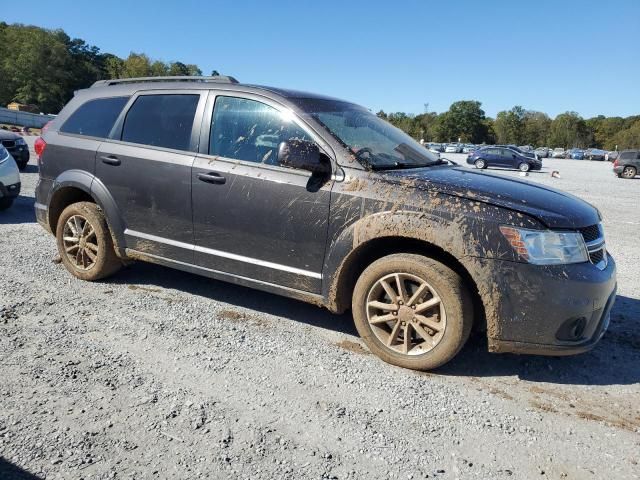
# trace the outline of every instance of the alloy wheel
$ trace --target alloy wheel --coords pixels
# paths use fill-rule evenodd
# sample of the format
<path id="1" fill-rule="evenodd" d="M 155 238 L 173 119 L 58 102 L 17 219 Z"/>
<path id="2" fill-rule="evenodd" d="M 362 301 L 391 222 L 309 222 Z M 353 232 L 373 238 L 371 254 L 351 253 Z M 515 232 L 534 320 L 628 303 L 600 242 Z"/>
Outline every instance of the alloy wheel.
<path id="1" fill-rule="evenodd" d="M 63 238 L 64 251 L 70 261 L 74 267 L 80 270 L 89 270 L 94 266 L 98 256 L 99 248 L 95 230 L 88 220 L 82 216 L 77 214 L 70 217 L 64 225 Z"/>
<path id="2" fill-rule="evenodd" d="M 631 167 L 628 166 L 623 169 L 622 176 L 625 178 L 631 178 L 635 177 L 636 173 L 636 170 L 632 167 Z"/>
<path id="3" fill-rule="evenodd" d="M 477 160 L 475 163 L 476 168 L 481 169 L 483 169 L 485 166 L 485 162 L 482 160 Z"/>
<path id="4" fill-rule="evenodd" d="M 446 312 L 441 298 L 430 284 L 423 279 L 409 273 L 394 273 L 385 276 L 376 281 L 367 296 L 366 312 L 368 321 L 373 332 L 377 339 L 388 348 L 398 353 L 406 355 L 420 355 L 428 352 L 437 346 L 442 339 L 446 328 Z"/>

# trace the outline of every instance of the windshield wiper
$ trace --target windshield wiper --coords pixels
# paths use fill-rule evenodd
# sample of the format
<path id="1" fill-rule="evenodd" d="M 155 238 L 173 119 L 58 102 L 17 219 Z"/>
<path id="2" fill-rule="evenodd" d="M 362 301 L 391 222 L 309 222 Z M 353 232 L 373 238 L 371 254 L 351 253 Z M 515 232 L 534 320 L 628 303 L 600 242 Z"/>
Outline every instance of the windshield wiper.
<path id="1" fill-rule="evenodd" d="M 395 162 L 392 164 L 385 164 L 381 165 L 371 164 L 371 168 L 374 170 L 382 170 L 405 169 L 412 169 L 428 167 L 432 166 L 441 165 L 445 163 L 445 162 L 438 160 L 429 163 L 421 164 L 416 164 L 404 162 Z"/>

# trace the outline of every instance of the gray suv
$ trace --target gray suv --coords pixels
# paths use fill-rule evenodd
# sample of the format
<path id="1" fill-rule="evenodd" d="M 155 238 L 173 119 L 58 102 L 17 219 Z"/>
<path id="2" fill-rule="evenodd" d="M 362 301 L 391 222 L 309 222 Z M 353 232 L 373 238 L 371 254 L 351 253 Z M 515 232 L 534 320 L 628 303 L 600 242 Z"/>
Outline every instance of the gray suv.
<path id="1" fill-rule="evenodd" d="M 38 141 L 40 176 L 35 198 L 38 222 L 56 237 L 63 265 L 77 278 L 92 281 L 107 277 L 132 260 L 142 260 L 311 302 L 337 313 L 351 309 L 357 330 L 372 352 L 394 365 L 424 370 L 440 366 L 455 356 L 473 331 L 486 332 L 490 351 L 564 355 L 591 349 L 606 330 L 616 290 L 615 262 L 607 252 L 599 211 L 583 201 L 554 189 L 459 166 L 439 159 L 407 135 L 358 105 L 329 97 L 269 87 L 239 84 L 231 77 L 165 78 L 102 81 L 77 93 Z"/>

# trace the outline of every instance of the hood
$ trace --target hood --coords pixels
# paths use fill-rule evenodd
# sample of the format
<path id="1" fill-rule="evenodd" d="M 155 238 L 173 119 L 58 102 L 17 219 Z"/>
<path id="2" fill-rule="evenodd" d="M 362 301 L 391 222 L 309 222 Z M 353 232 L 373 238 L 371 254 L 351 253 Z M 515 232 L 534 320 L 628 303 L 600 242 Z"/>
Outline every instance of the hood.
<path id="1" fill-rule="evenodd" d="M 419 187 L 502 207 L 534 217 L 550 228 L 568 228 L 575 229 L 597 224 L 600 220 L 599 212 L 588 203 L 570 194 L 542 185 L 463 167 L 439 166 L 417 169 L 392 170 L 380 172 L 388 182 L 398 178 L 417 180 Z"/>
<path id="2" fill-rule="evenodd" d="M 21 136 L 13 132 L 11 132 L 7 130 L 0 129 L 0 140 L 15 140 L 19 138 L 21 138 Z"/>

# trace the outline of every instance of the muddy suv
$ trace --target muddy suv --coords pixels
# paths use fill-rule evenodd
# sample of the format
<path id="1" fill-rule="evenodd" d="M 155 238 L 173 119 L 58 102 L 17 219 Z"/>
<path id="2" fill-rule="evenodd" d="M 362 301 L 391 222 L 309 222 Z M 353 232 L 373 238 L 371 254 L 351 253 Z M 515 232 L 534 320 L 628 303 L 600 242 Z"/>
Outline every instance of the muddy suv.
<path id="1" fill-rule="evenodd" d="M 490 351 L 569 355 L 590 349 L 606 330 L 616 288 L 615 263 L 606 250 L 599 211 L 577 198 L 549 188 L 452 164 L 438 159 L 410 137 L 356 104 L 324 96 L 274 88 L 239 84 L 231 77 L 104 80 L 76 94 L 37 143 L 40 173 L 35 206 L 39 223 L 55 236 L 63 264 L 77 278 L 92 281 L 106 278 L 131 260 L 142 260 L 318 304 L 336 313 L 351 309 L 357 329 L 370 350 L 389 363 L 415 369 L 435 369 L 455 356 L 473 331 L 486 332 Z"/>

